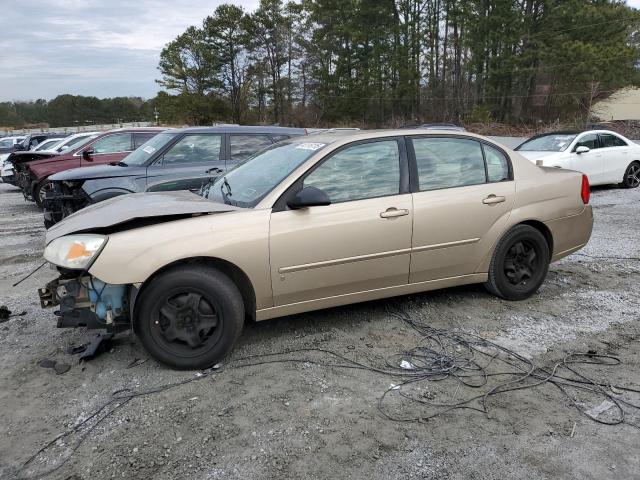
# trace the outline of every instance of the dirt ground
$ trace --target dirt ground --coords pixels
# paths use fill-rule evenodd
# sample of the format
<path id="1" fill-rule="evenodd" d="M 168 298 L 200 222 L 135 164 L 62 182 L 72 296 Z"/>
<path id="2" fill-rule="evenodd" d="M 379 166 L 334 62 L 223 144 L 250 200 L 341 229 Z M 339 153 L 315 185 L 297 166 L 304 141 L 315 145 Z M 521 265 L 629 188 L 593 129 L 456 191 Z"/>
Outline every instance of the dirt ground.
<path id="1" fill-rule="evenodd" d="M 602 397 L 571 389 L 567 397 L 551 383 L 488 398 L 488 413 L 459 408 L 425 422 L 399 422 L 386 419 L 378 409 L 378 399 L 398 379 L 371 371 L 314 364 L 337 362 L 321 353 L 308 352 L 256 359 L 286 358 L 295 361 L 240 367 L 239 357 L 304 348 L 321 348 L 371 366 L 383 368 L 387 357 L 414 347 L 420 340 L 418 334 L 386 309 L 391 305 L 434 327 L 477 334 L 532 359 L 538 365 L 550 367 L 571 351 L 607 353 L 621 359 L 620 366 L 580 366 L 580 371 L 601 383 L 640 389 L 640 213 L 640 189 L 597 188 L 591 193 L 595 214 L 594 234 L 587 248 L 551 266 L 547 280 L 534 298 L 513 304 L 488 295 L 481 286 L 470 286 L 333 309 L 248 325 L 232 358 L 216 370 L 203 373 L 170 371 L 149 358 L 132 336 L 123 333 L 107 352 L 84 364 L 66 348 L 88 341 L 95 333 L 79 330 L 56 329 L 54 313 L 40 309 L 35 290 L 56 274 L 45 267 L 14 289 L 11 285 L 42 263 L 43 232 L 41 212 L 10 186 L 0 185 L 0 302 L 16 313 L 28 312 L 0 324 L 0 478 L 33 478 L 58 467 L 45 478 L 75 479 L 127 478 L 260 479 L 282 478 L 423 479 L 640 479 L 640 430 L 630 423 L 640 423 L 639 410 L 628 409 L 626 423 L 613 426 L 597 423 L 578 411 L 571 399 L 583 410 L 604 406 Z M 187 384 L 114 402 L 77 431 L 55 443 L 22 469 L 22 464 L 54 438 L 85 420 L 115 396 L 188 380 Z M 454 383 L 423 382 L 405 390 L 431 398 L 449 400 L 463 396 Z M 390 391 L 388 410 L 403 415 L 421 414 L 422 404 L 402 402 L 404 388 Z M 72 367 L 63 375 L 39 365 L 46 358 Z M 640 394 L 613 388 L 614 397 L 640 405 Z M 612 409 L 592 414 L 603 421 L 614 417 Z M 96 424 L 96 419 L 121 405 Z"/>

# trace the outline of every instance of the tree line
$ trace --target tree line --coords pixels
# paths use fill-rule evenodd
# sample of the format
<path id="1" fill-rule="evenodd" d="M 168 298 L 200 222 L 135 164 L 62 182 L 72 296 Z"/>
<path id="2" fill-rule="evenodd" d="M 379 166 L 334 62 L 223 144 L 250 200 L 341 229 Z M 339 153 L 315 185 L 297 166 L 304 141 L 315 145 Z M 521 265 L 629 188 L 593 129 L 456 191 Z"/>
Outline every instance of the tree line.
<path id="1" fill-rule="evenodd" d="M 203 124 L 215 121 L 309 125 L 360 124 L 374 127 L 429 121 L 529 123 L 559 121 L 586 121 L 590 105 L 621 87 L 637 82 L 639 13 L 619 0 L 306 0 L 286 3 L 281 0 L 261 0 L 257 9 L 250 13 L 235 5 L 222 4 L 198 26 L 192 26 L 165 47 L 160 56 L 158 82 L 165 90 L 155 100 L 163 118 Z"/>
<path id="2" fill-rule="evenodd" d="M 15 127 L 19 128 L 32 126 L 69 127 L 97 124 L 112 124 L 126 122 L 149 121 L 154 119 L 154 101 L 146 101 L 138 97 L 122 97 L 99 99 L 94 97 L 66 95 L 60 95 L 49 101 L 42 99 L 31 102 L 0 102 L 0 127 Z"/>
<path id="3" fill-rule="evenodd" d="M 162 123 L 204 125 L 216 122 L 310 126 L 351 125 L 377 127 L 423 122 L 488 123 L 535 125 L 541 122 L 587 123 L 591 105 L 621 87 L 638 83 L 640 14 L 620 0 L 304 0 L 286 3 L 281 0 L 262 0 L 253 13 L 233 4 L 221 4 L 198 26 L 191 26 L 162 49 L 158 66 L 160 91 L 154 99 L 126 98 L 101 99 L 68 95 L 26 103 L 0 103 L 0 126 L 18 126 L 42 122 L 57 126 L 125 121 L 153 120 L 156 110 Z"/>

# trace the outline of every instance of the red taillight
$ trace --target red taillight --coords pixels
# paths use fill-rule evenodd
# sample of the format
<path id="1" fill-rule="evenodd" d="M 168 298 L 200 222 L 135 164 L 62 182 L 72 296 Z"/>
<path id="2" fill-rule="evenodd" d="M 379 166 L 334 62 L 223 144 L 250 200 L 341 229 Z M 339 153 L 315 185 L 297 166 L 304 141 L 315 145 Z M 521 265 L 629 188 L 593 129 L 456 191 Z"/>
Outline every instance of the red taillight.
<path id="1" fill-rule="evenodd" d="M 582 175 L 581 196 L 582 200 L 584 204 L 588 204 L 590 199 L 590 187 L 588 177 L 584 174 Z"/>

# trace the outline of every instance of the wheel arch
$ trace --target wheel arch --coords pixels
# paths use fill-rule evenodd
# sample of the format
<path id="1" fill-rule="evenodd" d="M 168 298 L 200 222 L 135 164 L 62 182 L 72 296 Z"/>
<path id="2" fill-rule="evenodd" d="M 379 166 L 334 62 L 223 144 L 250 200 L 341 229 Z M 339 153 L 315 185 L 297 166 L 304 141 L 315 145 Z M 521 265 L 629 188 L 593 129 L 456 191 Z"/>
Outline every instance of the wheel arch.
<path id="1" fill-rule="evenodd" d="M 544 237 L 547 243 L 549 250 L 550 258 L 553 257 L 554 246 L 554 242 L 553 235 L 549 227 L 542 222 L 537 220 L 527 220 L 519 222 L 511 227 L 512 228 L 518 225 L 528 225 L 538 230 Z"/>
<path id="2" fill-rule="evenodd" d="M 534 219 L 525 219 L 508 226 L 508 228 L 504 229 L 499 236 L 495 239 L 494 243 L 475 270 L 476 273 L 481 272 L 487 272 L 492 258 L 501 239 L 512 229 L 520 225 L 527 225 L 539 231 L 545 239 L 549 248 L 550 259 L 553 257 L 554 243 L 553 234 L 547 225 L 542 221 Z"/>
<path id="3" fill-rule="evenodd" d="M 150 275 L 142 284 L 139 289 L 132 289 L 132 293 L 130 299 L 130 308 L 132 325 L 134 325 L 133 319 L 137 313 L 138 299 L 144 292 L 146 288 L 154 279 L 166 272 L 177 267 L 190 265 L 207 266 L 217 269 L 226 275 L 236 286 L 239 290 L 241 294 L 245 309 L 245 315 L 254 320 L 256 316 L 256 300 L 255 291 L 249 278 L 245 272 L 236 265 L 226 260 L 214 257 L 191 257 L 177 260 L 162 267 Z"/>

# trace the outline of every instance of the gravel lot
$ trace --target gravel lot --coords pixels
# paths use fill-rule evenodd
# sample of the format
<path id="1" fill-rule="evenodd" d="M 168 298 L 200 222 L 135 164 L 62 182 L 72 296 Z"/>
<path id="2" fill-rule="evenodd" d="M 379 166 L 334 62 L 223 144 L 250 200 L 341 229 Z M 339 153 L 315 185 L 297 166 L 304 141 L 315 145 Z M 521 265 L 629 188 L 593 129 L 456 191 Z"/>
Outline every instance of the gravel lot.
<path id="1" fill-rule="evenodd" d="M 372 366 L 383 367 L 387 357 L 413 347 L 421 340 L 414 330 L 386 310 L 390 304 L 435 327 L 477 334 L 532 359 L 537 365 L 551 366 L 571 351 L 607 353 L 621 358 L 621 366 L 580 366 L 580 371 L 603 383 L 640 389 L 640 260 L 639 192 L 600 187 L 592 192 L 596 221 L 592 240 L 584 250 L 553 265 L 539 294 L 524 302 L 508 303 L 488 295 L 481 286 L 457 288 L 299 315 L 257 324 L 248 324 L 231 361 L 211 373 L 173 372 L 154 363 L 129 334 L 121 335 L 109 351 L 84 364 L 66 350 L 93 337 L 92 332 L 56 329 L 53 313 L 40 310 L 36 290 L 55 274 L 45 267 L 14 289 L 11 285 L 40 264 L 43 241 L 42 215 L 33 204 L 24 202 L 17 189 L 0 184 L 0 303 L 25 314 L 0 325 L 0 478 L 31 478 L 57 467 L 47 478 L 74 479 L 104 478 L 207 479 L 333 478 L 382 479 L 640 478 L 639 430 L 630 423 L 640 423 L 639 410 L 629 409 L 625 425 L 601 425 L 581 414 L 568 398 L 573 398 L 583 410 L 603 405 L 603 398 L 572 389 L 567 397 L 550 384 L 489 397 L 487 414 L 460 408 L 425 422 L 394 422 L 378 411 L 378 399 L 397 379 L 366 370 L 348 369 L 299 361 L 240 367 L 239 357 L 304 348 L 322 348 Z M 122 405 L 90 430 L 85 427 L 53 444 L 25 468 L 22 463 L 60 434 L 79 424 L 116 395 L 191 380 L 180 386 L 110 404 L 101 414 Z M 412 389 L 427 398 L 447 401 L 465 394 L 455 383 L 422 382 Z M 399 401 L 401 391 L 391 391 L 390 409 L 409 415 L 422 406 Z M 319 352 L 303 352 L 279 358 L 337 363 Z M 46 358 L 72 366 L 64 375 L 39 365 Z M 640 395 L 613 388 L 614 396 L 640 405 Z M 602 420 L 614 418 L 611 409 L 597 416 Z"/>

